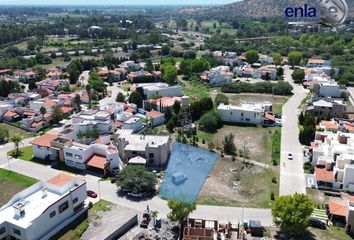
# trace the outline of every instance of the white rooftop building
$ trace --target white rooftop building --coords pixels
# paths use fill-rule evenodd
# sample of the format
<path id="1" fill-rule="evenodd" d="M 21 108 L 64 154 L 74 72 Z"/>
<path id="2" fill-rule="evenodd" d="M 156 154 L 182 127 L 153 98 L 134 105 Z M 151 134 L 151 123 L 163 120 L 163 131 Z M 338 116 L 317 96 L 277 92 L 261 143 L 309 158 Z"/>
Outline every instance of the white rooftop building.
<path id="1" fill-rule="evenodd" d="M 264 102 L 262 103 L 242 103 L 238 106 L 230 105 L 225 105 L 223 104 L 219 105 L 217 109 L 222 121 L 232 123 L 254 124 L 257 125 L 263 123 L 264 117 L 265 112 L 272 110 L 272 102 Z"/>
<path id="2" fill-rule="evenodd" d="M 165 83 L 143 83 L 141 84 L 135 84 L 133 85 L 133 89 L 138 90 L 139 88 L 143 90 L 142 91 L 145 97 L 148 98 L 153 95 L 155 94 L 159 96 L 160 97 L 179 97 L 184 95 L 182 86 L 178 85 L 172 85 L 172 86 Z"/>
<path id="3" fill-rule="evenodd" d="M 0 239 L 10 239 L 33 240 L 38 239 L 45 240 L 50 238 L 73 221 L 89 208 L 84 203 L 87 197 L 86 188 L 86 181 L 66 174 L 60 174 L 45 182 L 41 181 L 15 195 L 9 202 L 0 208 Z"/>

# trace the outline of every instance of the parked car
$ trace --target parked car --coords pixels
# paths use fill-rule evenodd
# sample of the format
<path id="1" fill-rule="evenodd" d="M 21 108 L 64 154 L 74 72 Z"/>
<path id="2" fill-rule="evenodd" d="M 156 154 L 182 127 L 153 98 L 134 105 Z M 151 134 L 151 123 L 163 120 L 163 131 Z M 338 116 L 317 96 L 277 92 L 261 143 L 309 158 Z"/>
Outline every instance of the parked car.
<path id="1" fill-rule="evenodd" d="M 310 219 L 309 220 L 309 224 L 310 226 L 315 228 L 326 229 L 326 224 L 323 222 L 317 219 L 312 218 Z"/>
<path id="2" fill-rule="evenodd" d="M 128 196 L 136 198 L 140 198 L 144 197 L 144 193 L 129 192 L 128 195 Z"/>
<path id="3" fill-rule="evenodd" d="M 293 160 L 293 156 L 290 152 L 288 155 L 288 160 Z"/>
<path id="4" fill-rule="evenodd" d="M 91 190 L 87 190 L 87 196 L 93 198 L 97 198 L 97 193 Z"/>

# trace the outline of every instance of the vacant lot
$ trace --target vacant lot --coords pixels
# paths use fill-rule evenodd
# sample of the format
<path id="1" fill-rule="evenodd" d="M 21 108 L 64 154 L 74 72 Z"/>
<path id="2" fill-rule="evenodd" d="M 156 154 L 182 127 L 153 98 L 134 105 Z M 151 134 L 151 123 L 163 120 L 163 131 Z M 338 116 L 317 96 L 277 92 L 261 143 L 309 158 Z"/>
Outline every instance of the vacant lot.
<path id="1" fill-rule="evenodd" d="M 277 167 L 270 166 L 266 169 L 263 167 L 250 164 L 244 164 L 242 158 L 238 158 L 234 161 L 230 158 L 221 158 L 216 164 L 210 176 L 205 183 L 203 188 L 199 196 L 198 202 L 202 204 L 228 206 L 240 206 L 260 208 L 270 208 L 273 202 L 270 196 L 272 192 L 277 196 L 279 187 L 278 182 L 279 171 Z M 272 180 L 273 176 L 277 178 L 277 182 L 273 184 Z"/>
<path id="2" fill-rule="evenodd" d="M 229 104 L 235 105 L 239 105 L 242 102 L 257 102 L 268 101 L 273 103 L 273 111 L 277 113 L 281 113 L 282 109 L 282 106 L 286 103 L 289 98 L 290 97 L 285 96 L 281 96 L 266 94 L 260 94 L 244 93 L 241 93 L 237 94 L 224 94 L 228 97 L 229 101 Z M 211 94 L 214 98 L 216 96 L 216 92 L 212 92 Z"/>
<path id="3" fill-rule="evenodd" d="M 9 130 L 9 135 L 10 137 L 14 135 L 19 135 L 23 137 L 24 139 L 27 138 L 33 137 L 34 135 L 33 133 L 25 131 L 25 130 L 19 128 L 3 122 L 1 123 L 0 124 L 0 128 L 4 128 Z"/>
<path id="4" fill-rule="evenodd" d="M 0 169 L 0 187 L 1 191 L 0 198 L 0 206 L 1 206 L 10 200 L 15 194 L 37 182 L 35 179 L 10 171 L 4 169 Z"/>

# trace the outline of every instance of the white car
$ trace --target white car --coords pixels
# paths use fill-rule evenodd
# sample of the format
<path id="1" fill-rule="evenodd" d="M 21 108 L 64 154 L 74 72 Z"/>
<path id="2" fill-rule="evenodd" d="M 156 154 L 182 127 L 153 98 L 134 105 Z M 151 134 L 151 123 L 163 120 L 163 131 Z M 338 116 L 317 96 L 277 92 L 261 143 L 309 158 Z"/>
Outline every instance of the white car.
<path id="1" fill-rule="evenodd" d="M 290 152 L 288 155 L 288 160 L 293 160 L 293 156 Z"/>

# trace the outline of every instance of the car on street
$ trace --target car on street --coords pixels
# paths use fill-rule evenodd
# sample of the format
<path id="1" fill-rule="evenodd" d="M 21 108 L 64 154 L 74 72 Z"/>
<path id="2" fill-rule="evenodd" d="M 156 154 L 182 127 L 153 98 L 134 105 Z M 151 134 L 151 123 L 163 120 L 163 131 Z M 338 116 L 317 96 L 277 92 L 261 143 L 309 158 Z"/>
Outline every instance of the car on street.
<path id="1" fill-rule="evenodd" d="M 309 224 L 310 226 L 315 228 L 326 229 L 326 224 L 323 222 L 317 219 L 313 218 L 309 219 Z"/>
<path id="2" fill-rule="evenodd" d="M 288 155 L 288 160 L 293 160 L 293 156 L 290 152 Z"/>
<path id="3" fill-rule="evenodd" d="M 87 196 L 93 198 L 97 198 L 97 193 L 91 190 L 87 190 Z"/>

